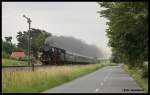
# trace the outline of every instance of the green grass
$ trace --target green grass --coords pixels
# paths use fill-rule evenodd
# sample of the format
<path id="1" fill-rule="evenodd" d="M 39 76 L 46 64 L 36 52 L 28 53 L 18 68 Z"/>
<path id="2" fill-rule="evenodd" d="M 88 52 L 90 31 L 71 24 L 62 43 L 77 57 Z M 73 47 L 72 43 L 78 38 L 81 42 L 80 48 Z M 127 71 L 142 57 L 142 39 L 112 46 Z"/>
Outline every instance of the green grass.
<path id="1" fill-rule="evenodd" d="M 33 93 L 33 92 L 37 93 L 42 92 L 46 90 L 54 87 L 59 85 L 77 78 L 92 72 L 96 70 L 105 66 L 111 65 L 109 64 L 90 64 L 88 65 L 77 65 L 69 66 L 71 65 L 61 66 L 55 66 L 50 68 L 41 69 L 43 68 L 34 71 L 34 72 L 25 71 L 7 72 L 8 71 L 2 72 L 2 92 L 5 93 L 18 93 L 20 92 L 25 93 L 29 93 L 29 92 Z"/>
<path id="2" fill-rule="evenodd" d="M 16 60 L 3 58 L 2 61 L 3 61 L 2 66 L 13 66 L 24 65 L 28 65 L 28 62 L 26 61 L 18 61 Z"/>
<path id="3" fill-rule="evenodd" d="M 148 78 L 142 78 L 143 74 L 144 71 L 140 68 L 136 68 L 128 69 L 130 68 L 126 65 L 123 65 L 123 69 L 132 77 L 133 77 L 134 80 L 138 83 L 141 88 L 143 88 L 147 93 L 148 91 Z M 147 64 L 147 66 L 148 66 L 148 65 Z"/>

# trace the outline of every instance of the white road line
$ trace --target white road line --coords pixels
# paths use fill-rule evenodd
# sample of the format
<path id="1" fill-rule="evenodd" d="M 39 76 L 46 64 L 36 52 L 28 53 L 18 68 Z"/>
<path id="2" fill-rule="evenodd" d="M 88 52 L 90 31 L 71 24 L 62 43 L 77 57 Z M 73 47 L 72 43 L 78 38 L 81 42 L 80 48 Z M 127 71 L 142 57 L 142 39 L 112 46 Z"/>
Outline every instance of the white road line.
<path id="1" fill-rule="evenodd" d="M 103 81 L 103 82 L 100 83 L 101 86 L 103 86 L 105 81 L 106 81 L 107 78 L 111 75 L 112 69 L 110 69 L 110 71 L 105 77 Z M 96 92 L 101 91 L 100 89 L 97 89 L 95 90 Z"/>
<path id="2" fill-rule="evenodd" d="M 103 81 L 105 82 L 106 80 L 110 75 L 112 71 L 112 69 L 110 69 L 110 71 L 106 76 Z"/>
<path id="3" fill-rule="evenodd" d="M 106 80 L 110 74 L 109 72 L 104 79 L 105 82 Z"/>

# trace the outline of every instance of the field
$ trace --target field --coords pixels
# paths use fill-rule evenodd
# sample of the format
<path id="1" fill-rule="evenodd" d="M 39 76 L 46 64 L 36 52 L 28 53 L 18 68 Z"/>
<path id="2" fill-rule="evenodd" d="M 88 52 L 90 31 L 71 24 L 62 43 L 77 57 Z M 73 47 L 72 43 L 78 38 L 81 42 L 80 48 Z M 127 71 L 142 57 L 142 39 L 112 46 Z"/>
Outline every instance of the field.
<path id="1" fill-rule="evenodd" d="M 2 66 L 24 66 L 28 65 L 28 61 L 24 61 L 13 59 L 2 58 Z M 39 63 L 37 60 L 35 60 L 37 61 L 31 62 L 35 64 Z"/>
<path id="2" fill-rule="evenodd" d="M 123 68 L 130 76 L 134 78 L 134 79 L 140 86 L 142 88 L 146 91 L 148 92 L 148 78 L 142 78 L 144 70 L 140 68 L 137 68 L 129 69 L 127 65 L 123 65 Z M 148 69 L 148 65 L 149 64 L 145 65 Z M 147 71 L 147 73 L 148 73 L 148 72 Z"/>
<path id="3" fill-rule="evenodd" d="M 32 71 L 28 71 L 10 72 L 2 72 L 2 92 L 5 93 L 19 93 L 17 92 L 27 93 L 31 92 L 31 93 L 35 92 L 36 93 L 44 91 L 48 89 L 64 83 L 72 80 L 76 78 L 84 75 L 94 71 L 105 66 L 112 65 L 116 65 L 114 64 L 92 64 L 88 65 L 75 65 L 69 66 L 71 65 L 61 66 L 57 66 L 49 68 L 43 69 L 39 69 L 33 72 Z"/>
<path id="4" fill-rule="evenodd" d="M 2 66 L 13 66 L 24 65 L 28 65 L 28 62 L 26 61 L 18 61 L 16 60 L 3 58 L 2 61 Z"/>

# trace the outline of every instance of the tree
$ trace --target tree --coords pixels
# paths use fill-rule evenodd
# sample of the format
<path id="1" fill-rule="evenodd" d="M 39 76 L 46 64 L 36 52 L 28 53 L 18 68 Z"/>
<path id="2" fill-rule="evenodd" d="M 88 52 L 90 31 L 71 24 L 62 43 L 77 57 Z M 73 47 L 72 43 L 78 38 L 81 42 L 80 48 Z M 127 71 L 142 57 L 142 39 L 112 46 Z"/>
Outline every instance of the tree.
<path id="1" fill-rule="evenodd" d="M 39 47 L 43 46 L 46 38 L 50 36 L 51 36 L 51 34 L 45 31 L 42 31 L 38 29 L 36 29 L 32 31 L 36 31 L 40 34 L 37 34 L 37 36 L 33 36 L 32 41 L 32 47 L 31 45 L 32 49 L 32 51 L 35 53 L 33 53 L 36 58 L 38 58 L 37 54 L 38 56 L 37 51 L 39 51 Z M 35 34 L 36 34 L 36 33 L 35 32 Z"/>
<path id="2" fill-rule="evenodd" d="M 50 36 L 51 36 L 51 33 L 49 33 L 43 30 L 37 29 L 33 29 L 33 27 L 30 31 L 30 37 L 32 38 L 31 41 L 31 52 L 33 53 L 34 57 L 38 58 L 37 57 L 39 56 L 37 56 L 37 52 L 42 45 L 44 45 L 45 39 Z M 18 42 L 18 47 L 28 50 L 28 36 L 29 32 L 24 31 L 22 32 L 18 32 L 17 38 Z"/>
<path id="3" fill-rule="evenodd" d="M 18 41 L 17 47 L 18 46 L 19 47 L 27 50 L 28 46 L 27 48 L 28 44 L 28 39 L 27 41 L 28 37 L 27 32 L 25 31 L 23 31 L 23 33 L 20 31 L 19 31 L 16 37 Z"/>
<path id="4" fill-rule="evenodd" d="M 121 57 L 119 53 L 117 53 L 117 50 L 116 52 L 113 48 L 112 51 L 113 51 L 111 57 L 111 62 L 116 63 L 121 63 L 122 61 Z"/>
<path id="5" fill-rule="evenodd" d="M 11 42 L 12 38 L 10 35 L 9 37 L 5 37 L 5 41 L 2 40 L 2 51 L 5 52 L 5 53 L 10 55 L 15 47 Z"/>
<path id="6" fill-rule="evenodd" d="M 137 66 L 141 66 L 143 65 L 143 61 L 148 60 L 148 3 L 146 2 L 104 2 L 100 3 L 101 7 L 107 8 L 99 12 L 103 18 L 104 17 L 106 18 L 110 21 L 108 23 L 107 21 L 108 29 L 106 30 L 109 41 L 108 45 L 112 47 L 121 57 L 122 61 L 123 61 L 128 64 L 132 67 Z"/>
<path id="7" fill-rule="evenodd" d="M 8 36 L 10 37 L 5 37 L 6 42 L 7 42 L 11 43 L 12 37 L 13 36 Z"/>
<path id="8" fill-rule="evenodd" d="M 4 41 L 2 39 L 2 51 L 5 52 L 5 53 L 10 55 L 13 51 L 25 51 L 21 48 L 18 48 L 15 44 L 11 43 L 11 41 L 12 37 L 6 37 L 4 38 L 8 40 Z"/>

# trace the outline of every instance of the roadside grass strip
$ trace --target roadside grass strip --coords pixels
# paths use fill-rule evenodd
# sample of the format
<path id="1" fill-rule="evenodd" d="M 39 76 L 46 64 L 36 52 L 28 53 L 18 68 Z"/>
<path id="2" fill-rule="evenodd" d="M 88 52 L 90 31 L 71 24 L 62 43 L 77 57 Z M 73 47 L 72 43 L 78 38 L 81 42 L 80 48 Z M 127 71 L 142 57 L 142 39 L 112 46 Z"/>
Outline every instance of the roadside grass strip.
<path id="1" fill-rule="evenodd" d="M 2 93 L 39 93 L 46 90 L 54 87 L 59 85 L 77 78 L 81 76 L 85 75 L 103 67 L 112 65 L 110 64 L 91 64 L 87 65 L 71 65 L 73 66 L 68 65 L 62 66 L 58 66 L 49 68 L 41 69 L 43 68 L 33 71 L 22 71 L 12 72 L 6 71 L 2 72 Z"/>
<path id="2" fill-rule="evenodd" d="M 137 83 L 140 87 L 144 89 L 144 91 L 148 92 L 148 78 L 142 78 L 144 70 L 140 69 L 142 68 L 137 68 L 129 69 L 129 67 L 127 65 L 123 65 L 123 69 L 132 77 L 133 77 L 133 78 Z"/>

